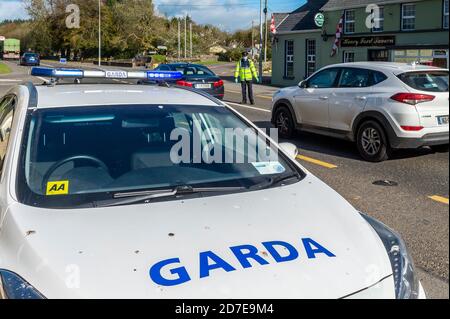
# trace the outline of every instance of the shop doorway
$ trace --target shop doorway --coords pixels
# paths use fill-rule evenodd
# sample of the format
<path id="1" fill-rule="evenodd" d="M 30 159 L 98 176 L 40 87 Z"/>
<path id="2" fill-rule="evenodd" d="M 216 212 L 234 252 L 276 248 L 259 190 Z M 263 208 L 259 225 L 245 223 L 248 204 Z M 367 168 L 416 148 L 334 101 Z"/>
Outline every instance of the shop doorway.
<path id="1" fill-rule="evenodd" d="M 389 51 L 387 50 L 368 50 L 368 61 L 375 61 L 388 62 L 389 60 Z"/>

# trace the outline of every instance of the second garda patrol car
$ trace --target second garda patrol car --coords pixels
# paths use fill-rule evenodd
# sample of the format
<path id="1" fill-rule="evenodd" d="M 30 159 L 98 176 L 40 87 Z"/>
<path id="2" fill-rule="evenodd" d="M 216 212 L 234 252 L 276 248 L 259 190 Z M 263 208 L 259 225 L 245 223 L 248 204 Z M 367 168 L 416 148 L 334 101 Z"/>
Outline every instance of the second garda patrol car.
<path id="1" fill-rule="evenodd" d="M 182 87 L 136 85 L 80 84 L 34 86 L 27 84 L 15 87 L 0 100 L 0 151 L 1 159 L 0 205 L 0 295 L 4 298 L 424 298 L 425 294 L 415 272 L 412 260 L 400 236 L 381 223 L 357 211 L 339 195 L 295 161 L 296 149 L 290 144 L 276 144 L 248 120 L 225 104 L 203 93 Z M 188 138 L 193 136 L 192 150 L 213 144 L 216 151 L 231 151 L 245 158 L 251 150 L 260 147 L 278 153 L 277 161 L 210 161 L 210 153 L 198 159 L 193 152 L 186 155 L 188 162 L 175 163 L 172 152 L 177 140 L 172 138 L 174 130 Z M 112 72 L 35 68 L 31 74 L 55 78 L 77 78 L 100 77 L 173 80 L 181 74 L 168 72 Z M 244 155 L 234 143 L 226 144 L 214 136 L 227 128 L 249 130 L 255 134 L 254 142 L 249 142 Z"/>

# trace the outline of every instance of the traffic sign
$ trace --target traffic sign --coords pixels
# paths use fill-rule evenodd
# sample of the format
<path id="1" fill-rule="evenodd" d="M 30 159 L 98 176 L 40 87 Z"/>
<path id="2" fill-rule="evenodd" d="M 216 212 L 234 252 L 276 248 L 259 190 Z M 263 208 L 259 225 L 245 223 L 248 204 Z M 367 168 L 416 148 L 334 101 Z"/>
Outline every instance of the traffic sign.
<path id="1" fill-rule="evenodd" d="M 67 64 L 67 59 L 65 58 L 60 58 L 60 64 Z"/>
<path id="2" fill-rule="evenodd" d="M 4 41 L 7 39 L 3 36 L 0 36 L 0 41 Z"/>

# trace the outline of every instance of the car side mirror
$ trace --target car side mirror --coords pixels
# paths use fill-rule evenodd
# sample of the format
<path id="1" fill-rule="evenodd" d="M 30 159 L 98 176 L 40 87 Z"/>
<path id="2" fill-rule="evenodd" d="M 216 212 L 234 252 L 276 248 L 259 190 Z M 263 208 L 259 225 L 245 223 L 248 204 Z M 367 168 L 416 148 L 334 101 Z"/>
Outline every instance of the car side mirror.
<path id="1" fill-rule="evenodd" d="M 304 80 L 300 82 L 298 86 L 301 88 L 307 88 L 307 82 L 308 81 Z"/>
<path id="2" fill-rule="evenodd" d="M 279 145 L 282 150 L 288 154 L 290 158 L 295 160 L 298 155 L 298 150 L 297 146 L 291 143 L 280 143 Z"/>

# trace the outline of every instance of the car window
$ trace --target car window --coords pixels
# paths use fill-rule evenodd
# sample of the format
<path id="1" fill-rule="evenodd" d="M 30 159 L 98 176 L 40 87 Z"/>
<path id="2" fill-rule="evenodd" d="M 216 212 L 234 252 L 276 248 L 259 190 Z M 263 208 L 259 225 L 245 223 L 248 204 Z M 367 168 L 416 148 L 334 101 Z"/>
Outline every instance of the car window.
<path id="1" fill-rule="evenodd" d="M 15 99 L 11 96 L 3 99 L 0 103 L 0 172 L 2 171 L 3 165 L 7 151 L 10 134 L 13 120 Z"/>
<path id="2" fill-rule="evenodd" d="M 412 72 L 404 73 L 398 76 L 404 83 L 413 88 L 417 90 L 432 92 L 449 92 L 449 75 L 448 71 L 426 71 L 424 72 Z"/>
<path id="3" fill-rule="evenodd" d="M 337 76 L 339 72 L 339 69 L 335 68 L 333 69 L 327 69 L 320 72 L 312 77 L 307 83 L 309 88 L 330 88 L 334 87 L 335 82 Z"/>
<path id="4" fill-rule="evenodd" d="M 370 71 L 366 69 L 354 68 L 345 68 L 341 73 L 339 84 L 339 88 L 357 88 L 366 87 L 370 86 Z"/>
<path id="5" fill-rule="evenodd" d="M 169 71 L 171 70 L 169 66 L 165 65 L 163 65 L 159 66 L 156 70 L 163 71 Z"/>
<path id="6" fill-rule="evenodd" d="M 272 175 L 289 174 L 298 171 L 282 154 L 275 162 L 262 158 L 258 150 L 266 154 L 272 147 L 247 124 L 231 111 L 221 106 L 173 105 L 166 106 L 154 105 L 110 106 L 80 107 L 39 109 L 27 114 L 26 134 L 20 158 L 21 164 L 18 180 L 18 191 L 21 201 L 27 204 L 42 207 L 62 207 L 73 208 L 77 205 L 88 204 L 95 200 L 110 199 L 117 193 L 165 189 L 188 185 L 194 187 L 250 187 L 265 181 Z M 181 136 L 187 139 L 186 150 L 179 149 Z M 214 144 L 214 151 L 205 153 L 205 148 Z M 232 128 L 235 137 L 227 135 L 227 128 Z M 184 160 L 180 163 L 175 160 L 180 156 Z M 246 143 L 243 148 L 239 146 L 239 141 Z M 190 149 L 190 145 L 199 145 L 195 148 Z"/>
<path id="7" fill-rule="evenodd" d="M 197 65 L 188 65 L 190 66 L 177 67 L 177 71 L 181 71 L 184 75 L 189 76 L 215 76 L 215 75 L 211 70 L 206 67 Z"/>
<path id="8" fill-rule="evenodd" d="M 384 73 L 376 71 L 372 71 L 372 85 L 376 85 L 384 81 L 388 78 Z"/>

